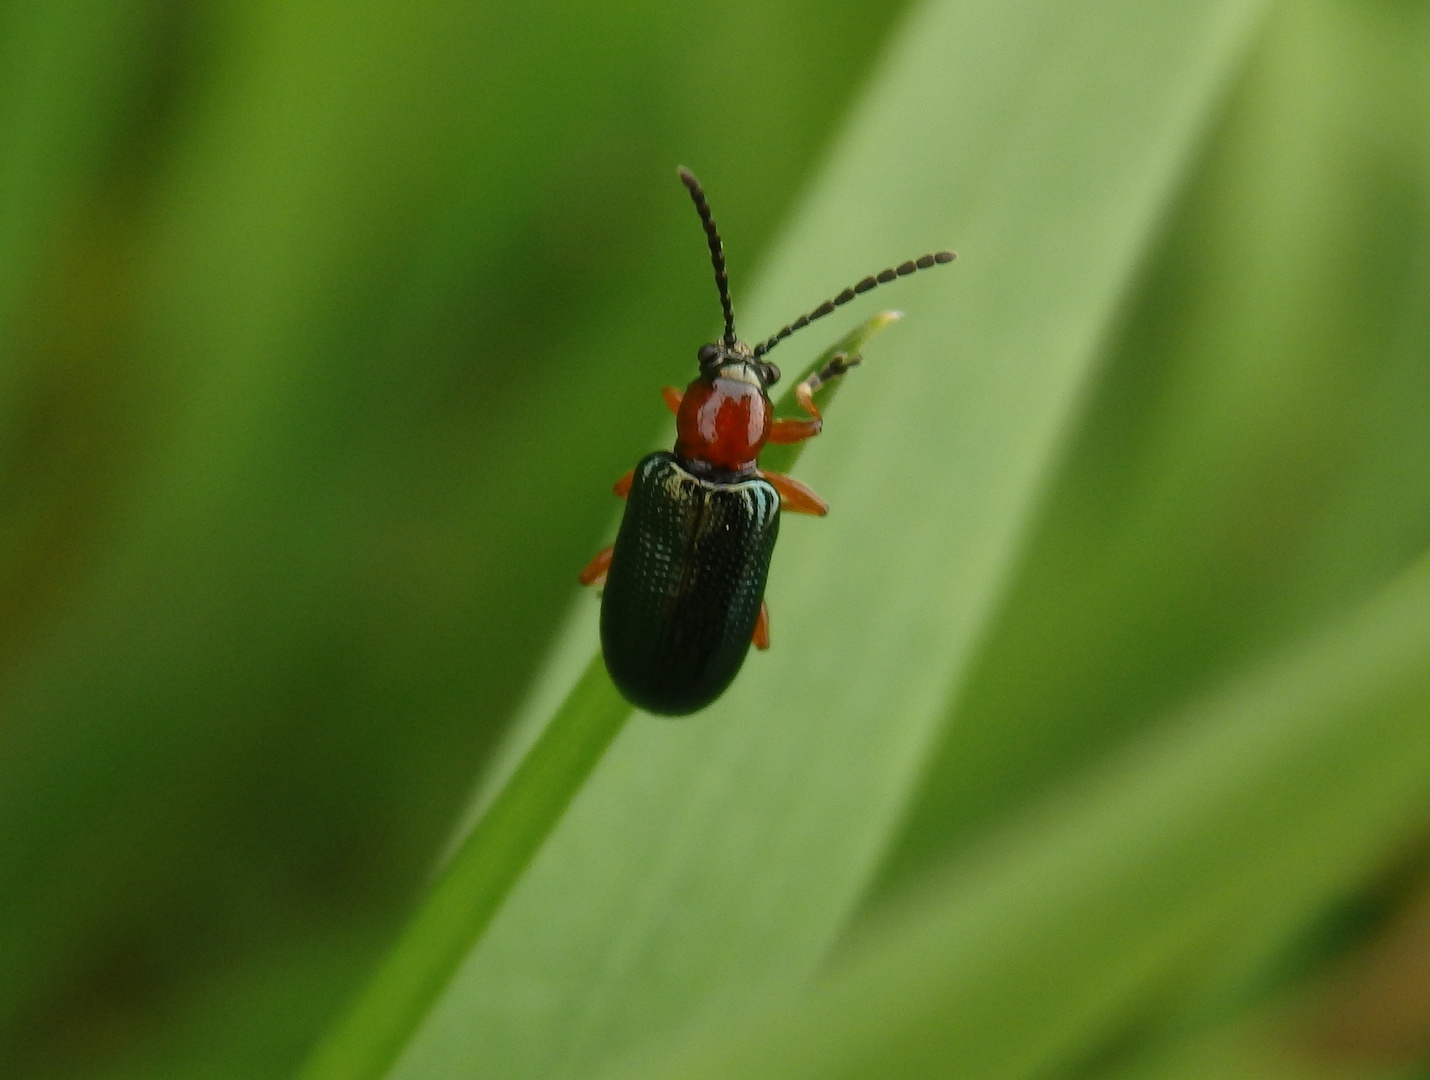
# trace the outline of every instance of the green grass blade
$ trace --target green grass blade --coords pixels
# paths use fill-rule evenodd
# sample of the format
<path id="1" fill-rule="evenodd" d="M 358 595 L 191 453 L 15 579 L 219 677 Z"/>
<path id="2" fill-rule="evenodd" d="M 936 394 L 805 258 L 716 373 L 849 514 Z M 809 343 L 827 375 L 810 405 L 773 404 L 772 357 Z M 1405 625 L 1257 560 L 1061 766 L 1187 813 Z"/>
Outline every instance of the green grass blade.
<path id="1" fill-rule="evenodd" d="M 320 1046 L 301 1074 L 303 1080 L 366 1080 L 382 1076 L 401 1051 L 463 957 L 471 949 L 517 879 L 632 710 L 613 688 L 599 655 L 594 658 L 545 731 L 455 855 L 361 998 Z"/>
<path id="2" fill-rule="evenodd" d="M 449 861 L 440 878 L 358 1001 L 324 1040 L 300 1074 L 302 1080 L 375 1080 L 386 1073 L 464 958 L 472 950 L 507 895 L 633 711 L 611 684 L 599 652 L 586 666 L 581 677 Z M 898 317 L 886 311 L 864 322 L 824 352 L 792 381 L 778 404 L 788 414 L 795 385 L 838 352 L 858 356 L 869 340 Z M 780 446 L 779 470 L 793 465 L 805 443 Z M 813 397 L 822 409 L 829 404 L 842 379 L 826 383 Z"/>
<path id="3" fill-rule="evenodd" d="M 1107 365 L 1020 558 L 1020 566 L 934 756 L 889 867 L 890 879 L 916 875 L 924 861 L 945 858 L 1052 785 L 1062 784 L 1180 701 L 1317 622 L 1362 601 L 1418 557 L 1430 532 L 1430 444 L 1423 435 L 1430 408 L 1430 213 L 1423 153 L 1425 64 L 1430 27 L 1419 10 L 1320 1 L 1278 7 L 1212 131 L 1107 355 Z"/>
<path id="4" fill-rule="evenodd" d="M 742 1010 L 742 1024 L 712 1022 L 680 1051 L 646 1069 L 623 1069 L 620 1076 L 778 1080 L 901 1077 L 1030 1078 L 1086 1057 L 1156 1011 L 1163 991 L 1179 993 L 1255 920 L 1296 926 L 1400 850 L 1422 822 L 1430 770 L 1430 563 L 1423 562 L 1355 615 L 1180 712 L 1167 727 L 1134 744 L 1074 796 L 1047 806 L 937 882 L 863 939 L 807 1000 Z"/>
<path id="5" fill-rule="evenodd" d="M 956 267 L 901 283 L 896 302 L 909 314 L 877 363 L 859 371 L 833 422 L 801 461 L 800 473 L 834 508 L 825 520 L 787 522 L 771 574 L 772 651 L 751 660 L 730 692 L 705 713 L 677 723 L 637 717 L 622 731 L 393 1071 L 404 1080 L 466 1074 L 529 1077 L 579 1074 L 734 995 L 752 979 L 804 979 L 821 964 L 857 906 L 1000 591 L 1110 327 L 1206 124 L 1256 27 L 1262 4 L 1133 5 L 933 3 L 908 26 L 752 300 L 738 305 L 747 334 L 778 326 L 859 275 L 944 244 L 961 252 Z M 792 371 L 803 346 L 796 337 L 773 359 Z"/>

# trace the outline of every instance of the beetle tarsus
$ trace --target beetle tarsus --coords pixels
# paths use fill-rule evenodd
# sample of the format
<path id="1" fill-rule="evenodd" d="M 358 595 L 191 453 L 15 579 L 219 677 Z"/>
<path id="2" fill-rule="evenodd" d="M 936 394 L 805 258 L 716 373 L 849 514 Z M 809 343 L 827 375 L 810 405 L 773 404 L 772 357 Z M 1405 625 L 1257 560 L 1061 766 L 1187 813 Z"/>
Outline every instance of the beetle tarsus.
<path id="1" fill-rule="evenodd" d="M 845 374 L 853 367 L 862 362 L 862 356 L 851 356 L 842 352 L 835 352 L 824 367 L 808 377 L 796 387 L 795 396 L 800 405 L 813 416 L 817 417 L 821 415 L 813 401 L 813 394 L 830 381 Z"/>
<path id="2" fill-rule="evenodd" d="M 758 650 L 762 651 L 767 650 L 770 646 L 769 612 L 767 602 L 762 600 L 759 614 L 752 638 L 752 644 Z"/>

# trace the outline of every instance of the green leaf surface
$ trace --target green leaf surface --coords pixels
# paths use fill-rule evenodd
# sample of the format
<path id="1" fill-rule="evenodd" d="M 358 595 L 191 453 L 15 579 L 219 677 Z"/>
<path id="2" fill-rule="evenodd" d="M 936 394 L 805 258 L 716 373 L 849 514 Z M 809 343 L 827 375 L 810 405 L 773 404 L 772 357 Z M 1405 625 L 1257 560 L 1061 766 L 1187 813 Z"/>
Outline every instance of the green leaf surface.
<path id="1" fill-rule="evenodd" d="M 523 869 L 630 714 L 630 706 L 619 697 L 597 655 L 515 773 L 457 853 L 361 999 L 318 1050 L 301 1075 L 307 1080 L 381 1077 L 405 1045 L 461 959 L 479 937 Z"/>
<path id="2" fill-rule="evenodd" d="M 1165 728 L 1129 746 L 1074 796 L 1049 805 L 984 851 L 962 862 L 856 943 L 804 1002 L 768 1001 L 693 1038 L 687 1049 L 647 1068 L 617 1070 L 620 1076 L 702 1078 L 1031 1077 L 1096 1054 L 1098 1037 L 1117 1033 L 1237 939 L 1240 926 L 1273 912 L 1284 925 L 1348 888 L 1394 853 L 1423 820 L 1430 767 L 1430 563 L 1422 563 L 1351 618 L 1180 711 Z"/>
<path id="3" fill-rule="evenodd" d="M 587 663 L 578 681 L 488 801 L 484 798 L 472 826 L 444 868 L 442 875 L 363 995 L 320 1046 L 302 1072 L 303 1080 L 353 1080 L 382 1077 L 404 1048 L 464 957 L 473 949 L 500 906 L 633 711 L 613 687 L 599 653 Z M 886 311 L 855 328 L 794 377 L 779 403 L 781 412 L 792 412 L 793 388 L 839 353 L 857 357 L 871 338 L 898 318 Z M 812 396 L 817 408 L 827 407 L 843 379 L 826 381 Z M 807 443 L 782 446 L 777 468 L 789 468 Z"/>
<path id="4" fill-rule="evenodd" d="M 730 693 L 707 712 L 679 723 L 639 716 L 625 727 L 393 1073 L 412 1078 L 474 1072 L 507 1077 L 577 1075 L 726 997 L 753 978 L 802 980 L 822 962 L 865 890 L 1003 582 L 1115 314 L 1186 165 L 1257 24 L 1260 4 L 1207 3 L 1148 11 L 1137 5 L 942 5 L 925 6 L 902 32 L 881 74 L 740 320 L 749 333 L 813 305 L 843 281 L 913 254 L 946 244 L 961 252 L 956 266 L 900 285 L 906 321 L 842 397 L 839 413 L 803 460 L 801 475 L 833 505 L 827 520 L 792 523 L 782 536 L 769 590 L 774 644 L 769 656 L 753 658 Z"/>
<path id="5" fill-rule="evenodd" d="M 911 878 L 1062 783 L 1193 693 L 1326 617 L 1361 601 L 1420 555 L 1430 532 L 1430 447 L 1423 434 L 1430 407 L 1430 308 L 1430 209 L 1423 133 L 1430 118 L 1424 63 L 1430 41 L 1423 15 L 1395 6 L 1312 3 L 1277 7 L 1186 181 L 1166 233 L 1128 300 L 1126 318 L 1108 344 L 1107 368 L 1056 478 L 968 685 L 954 705 L 902 835 L 884 871 L 887 886 Z"/>

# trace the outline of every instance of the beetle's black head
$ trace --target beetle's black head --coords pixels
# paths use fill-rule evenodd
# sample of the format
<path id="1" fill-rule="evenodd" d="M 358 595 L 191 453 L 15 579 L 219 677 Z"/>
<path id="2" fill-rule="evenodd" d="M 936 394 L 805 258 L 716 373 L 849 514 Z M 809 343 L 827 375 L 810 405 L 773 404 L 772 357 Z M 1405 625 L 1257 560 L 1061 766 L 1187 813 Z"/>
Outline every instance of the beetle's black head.
<path id="1" fill-rule="evenodd" d="M 763 390 L 777 383 L 781 374 L 779 368 L 774 364 L 755 357 L 746 344 L 737 340 L 732 348 L 721 342 L 707 343 L 698 350 L 697 356 L 702 376 L 732 378 L 741 381 L 756 382 Z"/>

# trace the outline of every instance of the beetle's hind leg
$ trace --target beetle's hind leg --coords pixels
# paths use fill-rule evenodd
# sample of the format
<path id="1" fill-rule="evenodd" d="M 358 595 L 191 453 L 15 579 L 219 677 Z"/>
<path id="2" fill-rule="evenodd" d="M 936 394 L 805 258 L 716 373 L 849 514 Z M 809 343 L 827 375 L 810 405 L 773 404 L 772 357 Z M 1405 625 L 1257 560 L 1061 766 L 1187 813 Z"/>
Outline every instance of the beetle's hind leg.
<path id="1" fill-rule="evenodd" d="M 769 612 L 767 603 L 762 599 L 760 610 L 752 637 L 752 643 L 755 648 L 762 651 L 767 650 L 770 646 Z"/>
<path id="2" fill-rule="evenodd" d="M 819 434 L 822 428 L 822 415 L 813 399 L 813 394 L 825 383 L 848 372 L 850 368 L 861 362 L 861 357 L 836 352 L 822 369 L 812 374 L 796 386 L 794 393 L 797 403 L 812 419 L 781 419 L 773 422 L 767 442 L 778 444 L 799 442 Z"/>
<path id="3" fill-rule="evenodd" d="M 828 512 L 828 504 L 810 488 L 802 482 L 788 475 L 764 471 L 760 471 L 759 475 L 770 482 L 780 496 L 782 508 L 791 512 L 806 514 L 814 516 L 825 516 Z"/>
<path id="4" fill-rule="evenodd" d="M 614 545 L 605 548 L 598 552 L 578 576 L 578 581 L 583 585 L 601 585 L 605 583 L 613 555 Z"/>

